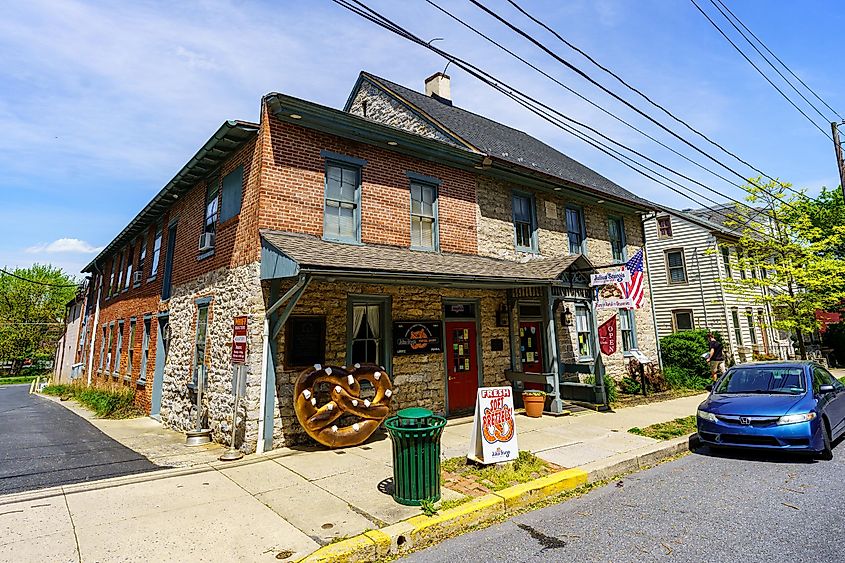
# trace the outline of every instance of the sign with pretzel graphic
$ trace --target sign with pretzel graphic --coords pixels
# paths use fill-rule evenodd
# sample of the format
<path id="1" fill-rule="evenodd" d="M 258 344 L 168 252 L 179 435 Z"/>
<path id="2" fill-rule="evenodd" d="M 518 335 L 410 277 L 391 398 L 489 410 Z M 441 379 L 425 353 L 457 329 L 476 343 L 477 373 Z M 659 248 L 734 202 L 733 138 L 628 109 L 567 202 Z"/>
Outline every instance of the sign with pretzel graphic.
<path id="1" fill-rule="evenodd" d="M 518 449 L 514 415 L 513 392 L 511 387 L 487 387 L 478 389 L 473 424 L 473 431 L 467 457 L 481 463 L 488 464 L 515 460 L 518 456 Z"/>

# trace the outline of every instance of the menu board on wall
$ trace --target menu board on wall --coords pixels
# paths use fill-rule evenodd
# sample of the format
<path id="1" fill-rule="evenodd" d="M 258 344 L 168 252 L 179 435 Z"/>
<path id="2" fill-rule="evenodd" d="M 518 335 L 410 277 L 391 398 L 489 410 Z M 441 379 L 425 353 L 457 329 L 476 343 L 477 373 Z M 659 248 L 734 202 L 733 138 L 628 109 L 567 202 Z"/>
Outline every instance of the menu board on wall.
<path id="1" fill-rule="evenodd" d="M 394 349 L 394 355 L 426 354 L 442 352 L 442 321 L 404 321 L 393 323 Z"/>

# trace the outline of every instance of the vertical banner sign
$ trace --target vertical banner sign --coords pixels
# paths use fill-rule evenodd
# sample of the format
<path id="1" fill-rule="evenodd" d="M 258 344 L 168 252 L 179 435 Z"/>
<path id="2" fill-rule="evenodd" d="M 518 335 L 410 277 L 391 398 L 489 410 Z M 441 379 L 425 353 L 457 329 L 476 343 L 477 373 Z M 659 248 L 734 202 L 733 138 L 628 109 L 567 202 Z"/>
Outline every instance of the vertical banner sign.
<path id="1" fill-rule="evenodd" d="M 518 449 L 514 415 L 513 394 L 512 387 L 487 387 L 478 389 L 473 424 L 473 429 L 467 458 L 486 464 L 515 460 L 518 456 Z"/>
<path id="2" fill-rule="evenodd" d="M 606 355 L 611 355 L 615 353 L 617 348 L 617 316 L 614 315 L 599 327 L 598 330 L 599 343 L 601 352 Z"/>
<path id="3" fill-rule="evenodd" d="M 234 365 L 242 365 L 246 363 L 248 330 L 247 327 L 247 316 L 238 316 L 234 318 L 234 325 L 232 343 L 232 356 L 231 363 Z"/>

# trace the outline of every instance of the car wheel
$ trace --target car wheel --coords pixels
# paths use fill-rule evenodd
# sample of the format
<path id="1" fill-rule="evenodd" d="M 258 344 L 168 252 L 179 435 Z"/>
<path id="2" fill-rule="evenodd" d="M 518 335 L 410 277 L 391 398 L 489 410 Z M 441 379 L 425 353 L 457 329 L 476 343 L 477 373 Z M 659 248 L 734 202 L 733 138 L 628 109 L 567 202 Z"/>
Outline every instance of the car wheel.
<path id="1" fill-rule="evenodd" d="M 828 425 L 825 420 L 822 427 L 823 437 L 823 449 L 819 452 L 818 457 L 823 460 L 828 461 L 832 460 L 833 456 L 831 443 L 830 432 Z"/>

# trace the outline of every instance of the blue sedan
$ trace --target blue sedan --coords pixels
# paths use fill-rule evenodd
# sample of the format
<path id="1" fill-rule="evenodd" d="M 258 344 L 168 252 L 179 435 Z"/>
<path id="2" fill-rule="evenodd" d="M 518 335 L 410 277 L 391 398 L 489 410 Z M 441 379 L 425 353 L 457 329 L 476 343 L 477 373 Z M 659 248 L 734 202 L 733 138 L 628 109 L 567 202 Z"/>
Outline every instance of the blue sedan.
<path id="1" fill-rule="evenodd" d="M 823 367 L 813 362 L 758 362 L 734 366 L 715 383 L 709 396 L 699 407 L 697 414 L 698 435 L 703 443 L 713 446 L 722 446 L 814 452 L 824 459 L 832 459 L 832 443 L 845 432 L 845 386 Z"/>

